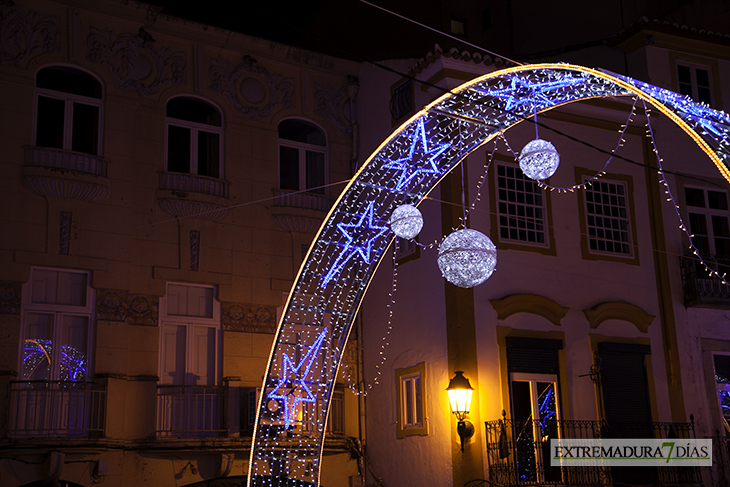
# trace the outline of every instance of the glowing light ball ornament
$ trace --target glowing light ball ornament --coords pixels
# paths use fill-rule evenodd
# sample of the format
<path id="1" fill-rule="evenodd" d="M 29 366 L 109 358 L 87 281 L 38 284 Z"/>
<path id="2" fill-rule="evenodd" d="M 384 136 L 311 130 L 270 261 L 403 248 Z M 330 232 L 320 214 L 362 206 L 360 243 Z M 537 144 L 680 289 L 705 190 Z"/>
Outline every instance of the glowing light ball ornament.
<path id="1" fill-rule="evenodd" d="M 423 218 L 421 212 L 415 207 L 411 205 L 406 204 L 396 207 L 390 218 L 389 223 L 393 232 L 399 237 L 407 239 L 411 239 L 418 235 L 423 226 Z"/>
<path id="2" fill-rule="evenodd" d="M 520 170 L 529 177 L 535 180 L 540 180 L 547 179 L 555 173 L 559 165 L 560 159 L 559 154 L 551 142 L 537 138 L 525 145 L 520 154 L 519 159 Z"/>
<path id="3" fill-rule="evenodd" d="M 496 248 L 490 238 L 480 232 L 470 229 L 464 229 L 454 232 L 446 237 L 440 246 L 437 261 L 440 270 L 445 279 L 455 285 L 464 288 L 470 288 L 482 283 L 491 276 L 496 266 Z"/>

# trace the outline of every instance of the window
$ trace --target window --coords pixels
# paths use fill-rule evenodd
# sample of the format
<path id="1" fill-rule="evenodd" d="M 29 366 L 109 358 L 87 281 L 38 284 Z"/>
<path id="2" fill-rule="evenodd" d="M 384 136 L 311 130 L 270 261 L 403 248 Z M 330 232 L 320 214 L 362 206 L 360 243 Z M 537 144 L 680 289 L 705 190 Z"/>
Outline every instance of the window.
<path id="1" fill-rule="evenodd" d="M 21 363 L 19 369 L 19 380 L 87 382 L 90 378 L 91 332 L 93 293 L 88 285 L 89 277 L 88 273 L 62 270 L 36 268 L 32 270 L 31 279 L 23 288 L 23 336 L 21 342 Z"/>
<path id="2" fill-rule="evenodd" d="M 57 269 L 32 268 L 30 281 L 22 287 L 22 317 L 18 377 L 11 387 L 11 404 L 12 412 L 10 428 L 12 436 L 56 436 L 71 437 L 103 434 L 105 406 L 105 390 L 91 383 L 92 315 L 94 296 L 89 284 L 89 273 Z"/>
<path id="3" fill-rule="evenodd" d="M 302 191 L 304 190 L 319 194 L 325 194 L 325 186 L 327 182 L 327 144 L 325 132 L 311 122 L 297 119 L 289 119 L 281 122 L 278 127 L 279 137 L 279 175 L 280 189 L 287 190 Z"/>
<path id="4" fill-rule="evenodd" d="M 100 82 L 91 75 L 78 69 L 64 66 L 51 66 L 39 70 L 36 77 L 35 103 L 36 101 L 34 146 L 66 150 L 96 155 L 101 155 L 101 145 L 100 140 L 102 113 L 102 88 Z"/>
<path id="5" fill-rule="evenodd" d="M 218 364 L 219 334 L 220 330 L 219 305 L 212 287 L 167 283 L 167 293 L 160 303 L 162 320 L 161 332 L 160 383 L 174 385 L 202 385 L 211 386 L 217 384 Z"/>
<path id="6" fill-rule="evenodd" d="M 225 434 L 225 389 L 218 386 L 220 370 L 220 303 L 216 300 L 214 287 L 206 286 L 168 283 L 165 297 L 160 300 L 160 343 L 157 432 L 160 437 L 202 437 L 219 436 Z"/>
<path id="7" fill-rule="evenodd" d="M 559 364 L 559 352 L 563 347 L 562 339 L 549 339 L 526 337 L 506 337 L 506 351 L 509 376 L 510 403 L 516 458 L 517 473 L 521 483 L 562 483 L 560 468 L 550 466 L 550 438 L 559 438 L 560 398 L 558 382 Z"/>
<path id="8" fill-rule="evenodd" d="M 393 124 L 400 122 L 405 117 L 413 112 L 414 108 L 414 101 L 413 82 L 411 79 L 407 79 L 394 86 L 391 90 L 390 110 L 392 118 Z"/>
<path id="9" fill-rule="evenodd" d="M 222 155 L 223 139 L 222 116 L 220 111 L 210 103 L 200 99 L 188 97 L 179 97 L 171 99 L 167 104 L 166 113 L 166 131 L 167 143 L 166 170 L 170 172 L 184 173 L 223 179 L 223 166 Z"/>
<path id="10" fill-rule="evenodd" d="M 428 435 L 425 395 L 425 362 L 413 367 L 405 369 L 396 369 L 398 415 L 397 438 L 415 435 Z"/>
<path id="11" fill-rule="evenodd" d="M 585 204 L 586 228 L 587 239 L 589 252 L 610 255 L 633 256 L 632 234 L 630 225 L 627 183 L 619 181 L 598 180 L 593 182 L 583 190 Z"/>
<path id="12" fill-rule="evenodd" d="M 726 355 L 714 355 L 714 367 L 717 396 L 722 417 L 722 422 L 724 426 L 725 436 L 730 436 L 730 356 Z"/>
<path id="13" fill-rule="evenodd" d="M 716 257 L 730 259 L 730 225 L 728 219 L 730 215 L 728 204 L 727 192 L 721 191 L 709 190 L 697 188 L 685 187 L 685 200 L 688 213 L 690 232 L 694 235 L 693 242 L 703 257 L 710 258 Z"/>
<path id="14" fill-rule="evenodd" d="M 462 36 L 466 35 L 465 34 L 465 21 L 463 20 L 452 17 L 450 20 L 450 26 L 451 34 Z"/>
<path id="15" fill-rule="evenodd" d="M 548 243 L 546 232 L 545 217 L 546 213 L 544 192 L 534 180 L 524 175 L 518 166 L 507 164 L 498 163 L 496 180 L 497 192 L 497 207 L 499 227 L 499 240 L 502 241 L 546 247 Z"/>
<path id="16" fill-rule="evenodd" d="M 711 77 L 711 72 L 709 67 L 692 64 L 684 63 L 677 63 L 677 76 L 679 91 L 682 95 L 686 95 L 699 102 L 703 102 L 709 105 L 713 104 Z"/>

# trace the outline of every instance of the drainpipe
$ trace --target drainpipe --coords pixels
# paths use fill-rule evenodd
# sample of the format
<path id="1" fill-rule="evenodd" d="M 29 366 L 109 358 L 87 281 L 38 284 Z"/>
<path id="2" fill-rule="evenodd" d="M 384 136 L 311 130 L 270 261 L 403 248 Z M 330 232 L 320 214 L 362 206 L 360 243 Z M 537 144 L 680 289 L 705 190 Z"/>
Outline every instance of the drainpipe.
<path id="1" fill-rule="evenodd" d="M 348 81 L 346 87 L 349 100 L 350 114 L 350 122 L 352 143 L 351 164 L 351 175 L 355 174 L 358 168 L 358 157 L 359 133 L 357 107 L 357 103 L 356 102 L 359 89 L 359 78 L 352 75 L 347 76 Z"/>

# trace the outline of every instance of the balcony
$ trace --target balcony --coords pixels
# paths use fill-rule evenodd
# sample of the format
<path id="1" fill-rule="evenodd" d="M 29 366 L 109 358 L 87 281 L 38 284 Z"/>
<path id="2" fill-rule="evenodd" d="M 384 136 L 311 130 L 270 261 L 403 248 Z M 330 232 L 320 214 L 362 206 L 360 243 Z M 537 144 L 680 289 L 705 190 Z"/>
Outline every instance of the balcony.
<path id="1" fill-rule="evenodd" d="M 101 384 L 59 381 L 11 381 L 10 402 L 11 409 L 9 431 L 10 437 L 56 437 L 75 438 L 98 437 L 104 436 L 106 405 L 106 387 Z"/>
<path id="2" fill-rule="evenodd" d="M 227 435 L 226 420 L 226 406 L 227 396 L 225 387 L 213 386 L 176 386 L 160 385 L 157 389 L 157 438 L 199 438 L 222 437 Z"/>
<path id="3" fill-rule="evenodd" d="M 715 307 L 730 308 L 730 286 L 723 284 L 719 278 L 710 276 L 696 257 L 679 257 L 685 306 L 690 307 Z M 704 260 L 711 268 L 717 270 L 721 275 L 727 272 L 730 276 L 730 259 L 716 256 L 707 256 Z"/>
<path id="4" fill-rule="evenodd" d="M 699 467 L 603 467 L 597 466 L 575 467 L 550 466 L 550 438 L 583 439 L 616 438 L 630 438 L 685 439 L 694 438 L 694 423 L 660 423 L 656 422 L 616 423 L 610 425 L 602 421 L 565 420 L 551 422 L 547 425 L 531 420 L 520 423 L 506 419 L 485 422 L 489 479 L 497 485 L 601 485 L 605 484 L 660 485 L 697 485 L 701 483 Z"/>
<path id="5" fill-rule="evenodd" d="M 171 172 L 159 172 L 159 188 L 157 192 L 157 197 L 160 208 L 169 215 L 180 217 L 191 217 L 215 221 L 220 221 L 228 216 L 230 203 L 229 196 L 229 183 L 224 180 L 195 174 Z"/>
<path id="6" fill-rule="evenodd" d="M 331 208 L 334 202 L 334 198 L 326 195 L 301 191 L 273 189 L 273 204 L 271 211 L 275 224 L 286 231 L 308 234 L 314 234 L 320 226 L 325 215 Z"/>
<path id="7" fill-rule="evenodd" d="M 22 182 L 27 189 L 35 194 L 88 201 L 98 201 L 108 196 L 110 185 L 107 176 L 108 161 L 101 156 L 51 148 L 26 146 L 24 165 L 22 172 Z"/>

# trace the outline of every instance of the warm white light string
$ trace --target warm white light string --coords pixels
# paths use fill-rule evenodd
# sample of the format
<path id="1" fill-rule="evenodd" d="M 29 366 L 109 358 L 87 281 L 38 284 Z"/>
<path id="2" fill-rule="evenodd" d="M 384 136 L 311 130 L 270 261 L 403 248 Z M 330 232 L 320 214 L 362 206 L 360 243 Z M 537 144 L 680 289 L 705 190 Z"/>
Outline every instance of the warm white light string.
<path id="1" fill-rule="evenodd" d="M 642 99 L 646 118 L 646 135 L 650 140 L 652 144 L 652 149 L 656 157 L 658 168 L 659 180 L 665 186 L 666 201 L 672 203 L 679 222 L 679 227 L 687 236 L 690 243 L 689 248 L 697 258 L 708 273 L 709 277 L 717 277 L 723 284 L 728 285 L 730 284 L 726 279 L 726 273 L 720 274 L 709 266 L 700 254 L 699 250 L 694 244 L 692 240 L 693 236 L 682 218 L 679 208 L 664 174 L 664 170 L 662 165 L 663 159 L 660 157 L 650 122 L 650 110 Z"/>
<path id="2" fill-rule="evenodd" d="M 536 180 L 539 187 L 553 191 L 557 190 L 560 193 L 574 192 L 577 189 L 584 189 L 588 186 L 591 186 L 593 182 L 606 174 L 606 170 L 608 166 L 613 160 L 614 156 L 620 147 L 624 145 L 625 141 L 624 137 L 627 129 L 635 114 L 636 105 L 638 101 L 638 97 L 634 97 L 634 101 L 629 115 L 627 119 L 626 123 L 622 124 L 619 131 L 620 135 L 616 147 L 611 151 L 611 155 L 607 160 L 601 170 L 592 176 L 587 180 L 569 187 L 560 187 L 551 185 L 541 180 Z M 507 140 L 502 132 L 501 136 L 504 140 L 509 151 L 514 155 L 515 159 L 519 160 L 519 156 L 511 147 Z M 537 121 L 535 123 L 537 128 Z"/>
<path id="3" fill-rule="evenodd" d="M 481 198 L 481 193 L 484 183 L 486 182 L 488 173 L 495 154 L 497 150 L 497 142 L 501 137 L 503 140 L 503 134 L 500 133 L 499 137 L 495 139 L 493 149 L 487 162 L 484 166 L 485 170 L 481 176 L 477 186 L 476 196 L 470 206 L 465 210 L 463 219 L 461 221 L 460 225 L 453 230 L 458 230 L 461 228 L 466 228 L 466 222 L 471 211 L 475 208 L 476 204 Z"/>
<path id="4" fill-rule="evenodd" d="M 380 350 L 380 363 L 375 366 L 376 370 L 375 378 L 362 389 L 353 385 L 347 370 L 348 368 L 347 364 L 343 361 L 343 373 L 347 381 L 349 389 L 356 395 L 361 395 L 365 396 L 379 381 L 386 360 L 385 351 L 389 343 L 388 339 L 392 329 L 393 307 L 395 300 L 395 294 L 397 287 L 397 269 L 398 265 L 397 261 L 398 247 L 398 238 L 396 238 L 394 243 L 392 283 L 389 295 L 387 327 L 385 334 L 382 339 Z"/>

